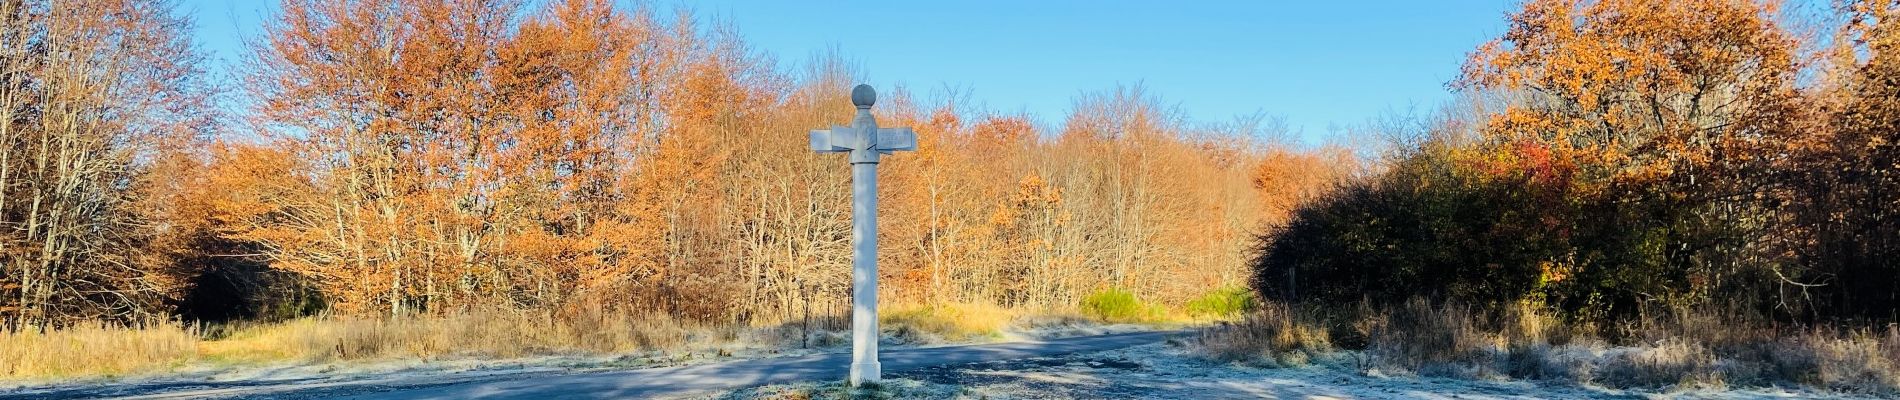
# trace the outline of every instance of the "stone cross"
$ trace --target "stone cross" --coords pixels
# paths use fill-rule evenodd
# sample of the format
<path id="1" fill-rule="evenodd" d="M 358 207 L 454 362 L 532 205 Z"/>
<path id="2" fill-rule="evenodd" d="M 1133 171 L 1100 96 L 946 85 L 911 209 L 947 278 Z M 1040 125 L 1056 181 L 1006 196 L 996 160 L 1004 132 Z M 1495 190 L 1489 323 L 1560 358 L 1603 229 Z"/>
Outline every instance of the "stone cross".
<path id="1" fill-rule="evenodd" d="M 870 110 L 876 99 L 875 91 L 869 85 L 858 85 L 852 90 L 851 99 L 857 111 L 851 126 L 834 126 L 829 130 L 810 131 L 811 149 L 819 153 L 849 152 L 849 161 L 852 166 L 853 208 L 852 212 L 853 274 L 853 361 L 850 368 L 849 381 L 852 386 L 878 382 L 882 372 L 877 357 L 878 324 L 877 317 L 877 225 L 877 177 L 876 168 L 881 156 L 897 151 L 915 150 L 916 141 L 914 132 L 908 128 L 878 128 Z"/>

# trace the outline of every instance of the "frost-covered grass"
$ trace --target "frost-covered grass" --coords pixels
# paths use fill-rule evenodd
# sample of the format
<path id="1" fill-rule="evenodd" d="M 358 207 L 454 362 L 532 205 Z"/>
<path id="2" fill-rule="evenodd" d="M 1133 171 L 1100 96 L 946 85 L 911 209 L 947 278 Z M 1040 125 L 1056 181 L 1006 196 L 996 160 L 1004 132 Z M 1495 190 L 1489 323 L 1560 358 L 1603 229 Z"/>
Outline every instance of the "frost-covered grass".
<path id="1" fill-rule="evenodd" d="M 1648 321 L 1626 328 L 1628 337 L 1616 345 L 1529 307 L 1480 313 L 1469 308 L 1412 302 L 1406 305 L 1375 311 L 1365 307 L 1355 310 L 1300 308 L 1270 304 L 1238 323 L 1206 329 L 1193 347 L 1200 358 L 1249 366 L 1300 367 L 1321 359 L 1336 360 L 1364 374 L 1461 378 L 1480 380 L 1534 380 L 1575 386 L 1649 390 L 1676 390 L 1695 388 L 1805 386 L 1827 391 L 1888 396 L 1900 395 L 1900 329 L 1778 328 L 1771 325 L 1728 322 L 1707 314 L 1683 313 L 1675 319 Z"/>

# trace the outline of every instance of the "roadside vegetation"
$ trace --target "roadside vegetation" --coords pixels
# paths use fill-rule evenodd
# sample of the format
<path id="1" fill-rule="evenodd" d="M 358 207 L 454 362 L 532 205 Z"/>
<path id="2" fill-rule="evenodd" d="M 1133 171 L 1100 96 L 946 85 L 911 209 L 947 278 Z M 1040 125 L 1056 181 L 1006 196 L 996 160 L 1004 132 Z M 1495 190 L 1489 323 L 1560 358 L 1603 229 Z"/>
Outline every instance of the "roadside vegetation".
<path id="1" fill-rule="evenodd" d="M 747 336 L 765 333 L 674 321 L 661 315 L 564 315 L 492 312 L 439 317 L 416 317 L 392 319 L 319 316 L 272 323 L 216 325 L 189 325 L 173 322 L 131 327 L 101 324 L 43 332 L 0 333 L 0 379 L 27 381 L 72 378 L 140 376 L 208 369 L 337 363 L 367 361 L 461 359 L 504 359 L 537 356 L 624 355 L 666 350 L 666 356 L 688 357 L 758 345 L 747 341 L 782 340 L 795 343 L 795 338 Z M 667 363 L 663 355 L 649 362 Z"/>
<path id="2" fill-rule="evenodd" d="M 275 322 L 192 325 L 171 321 L 139 326 L 98 323 L 45 332 L 0 332 L 0 384 L 41 384 L 68 379 L 151 377 L 207 372 L 240 372 L 248 368 L 296 366 L 372 366 L 378 363 L 489 360 L 576 367 L 655 367 L 738 358 L 756 358 L 843 350 L 850 346 L 850 321 L 846 316 L 772 326 L 745 326 L 685 321 L 662 315 L 628 315 L 597 311 L 567 314 L 495 311 L 451 315 L 392 318 L 322 315 Z M 884 346 L 923 346 L 1047 338 L 1156 329 L 1175 329 L 1195 322 L 1182 313 L 1155 313 L 1138 321 L 1093 318 L 1080 311 L 1012 309 L 990 305 L 949 303 L 925 305 L 905 304 L 887 305 L 880 316 Z"/>
<path id="3" fill-rule="evenodd" d="M 1900 394 L 1900 332 L 1890 327 L 1811 326 L 1738 319 L 1719 310 L 1674 313 L 1667 317 L 1629 321 L 1615 328 L 1629 337 L 1608 340 L 1591 327 L 1574 325 L 1534 306 L 1493 309 L 1415 300 L 1390 308 L 1365 306 L 1353 308 L 1267 306 L 1263 312 L 1236 323 L 1206 330 L 1194 344 L 1197 353 L 1212 360 L 1278 368 L 1292 368 L 1321 365 L 1377 376 L 1433 376 L 1488 380 L 1523 379 L 1622 389 L 1711 388 L 1803 385 L 1826 390 L 1883 395 Z"/>
<path id="4" fill-rule="evenodd" d="M 1450 85 L 1464 97 L 1429 116 L 1402 116 L 1347 130 L 1382 143 L 1361 148 L 1297 145 L 1273 118 L 1197 122 L 1137 85 L 1086 94 L 1054 122 L 973 107 L 962 94 L 886 88 L 876 109 L 881 125 L 915 127 L 920 149 L 883 165 L 881 256 L 885 339 L 908 346 L 1094 332 L 1103 324 L 1212 324 L 1195 346 L 1209 360 L 1278 367 L 1341 365 L 1365 373 L 1546 380 L 1627 388 L 1794 384 L 1891 396 L 1900 387 L 1900 72 L 1900 3 L 1866 0 L 1813 4 L 1739 0 L 1526 0 L 1496 39 L 1475 49 Z M 849 324 L 849 191 L 841 159 L 810 153 L 804 132 L 850 119 L 846 88 L 866 78 L 838 53 L 788 65 L 749 47 L 736 30 L 691 14 L 603 0 L 286 0 L 231 71 L 212 71 L 171 1 L 0 1 L 0 298 L 0 381 L 17 382 L 163 374 L 207 368 L 568 356 L 599 357 L 606 366 L 658 365 L 841 347 Z"/>
<path id="5" fill-rule="evenodd" d="M 1393 139 L 1375 174 L 1345 181 L 1337 189 L 1312 198 L 1264 235 L 1253 263 L 1253 285 L 1269 303 L 1237 324 L 1205 332 L 1200 348 L 1208 358 L 1277 366 L 1300 366 L 1323 360 L 1369 373 L 1548 380 L 1622 388 L 1799 385 L 1879 395 L 1900 394 L 1900 303 L 1893 294 L 1900 291 L 1900 151 L 1900 19 L 1900 4 L 1865 0 L 1786 10 L 1780 2 L 1722 1 L 1530 0 L 1509 16 L 1509 31 L 1472 53 L 1454 87 L 1467 97 L 1436 116 L 1368 128 Z"/>

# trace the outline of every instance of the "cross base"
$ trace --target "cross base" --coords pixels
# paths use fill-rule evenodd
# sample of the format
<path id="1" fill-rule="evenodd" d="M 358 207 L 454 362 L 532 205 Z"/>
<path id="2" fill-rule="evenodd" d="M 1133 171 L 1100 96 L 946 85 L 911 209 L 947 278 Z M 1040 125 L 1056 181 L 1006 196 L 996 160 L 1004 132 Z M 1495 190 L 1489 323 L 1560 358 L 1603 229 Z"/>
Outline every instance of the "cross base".
<path id="1" fill-rule="evenodd" d="M 849 378 L 851 387 L 858 387 L 864 384 L 869 383 L 875 384 L 881 380 L 881 363 L 876 361 L 861 363 L 855 363 L 851 364 Z"/>

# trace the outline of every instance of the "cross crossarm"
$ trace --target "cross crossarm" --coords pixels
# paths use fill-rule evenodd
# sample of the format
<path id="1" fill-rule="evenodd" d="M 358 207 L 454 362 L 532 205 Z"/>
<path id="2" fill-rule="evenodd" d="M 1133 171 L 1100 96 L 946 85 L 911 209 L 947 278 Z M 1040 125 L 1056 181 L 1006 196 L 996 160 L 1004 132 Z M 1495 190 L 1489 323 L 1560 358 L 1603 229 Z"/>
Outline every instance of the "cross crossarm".
<path id="1" fill-rule="evenodd" d="M 836 126 L 830 130 L 810 130 L 810 147 L 812 151 L 822 153 L 845 152 L 855 149 L 850 136 L 851 128 Z"/>
<path id="2" fill-rule="evenodd" d="M 875 143 L 876 150 L 883 153 L 888 154 L 895 151 L 914 151 L 916 147 L 916 137 L 914 132 L 909 128 L 880 128 L 877 133 L 877 137 Z"/>

